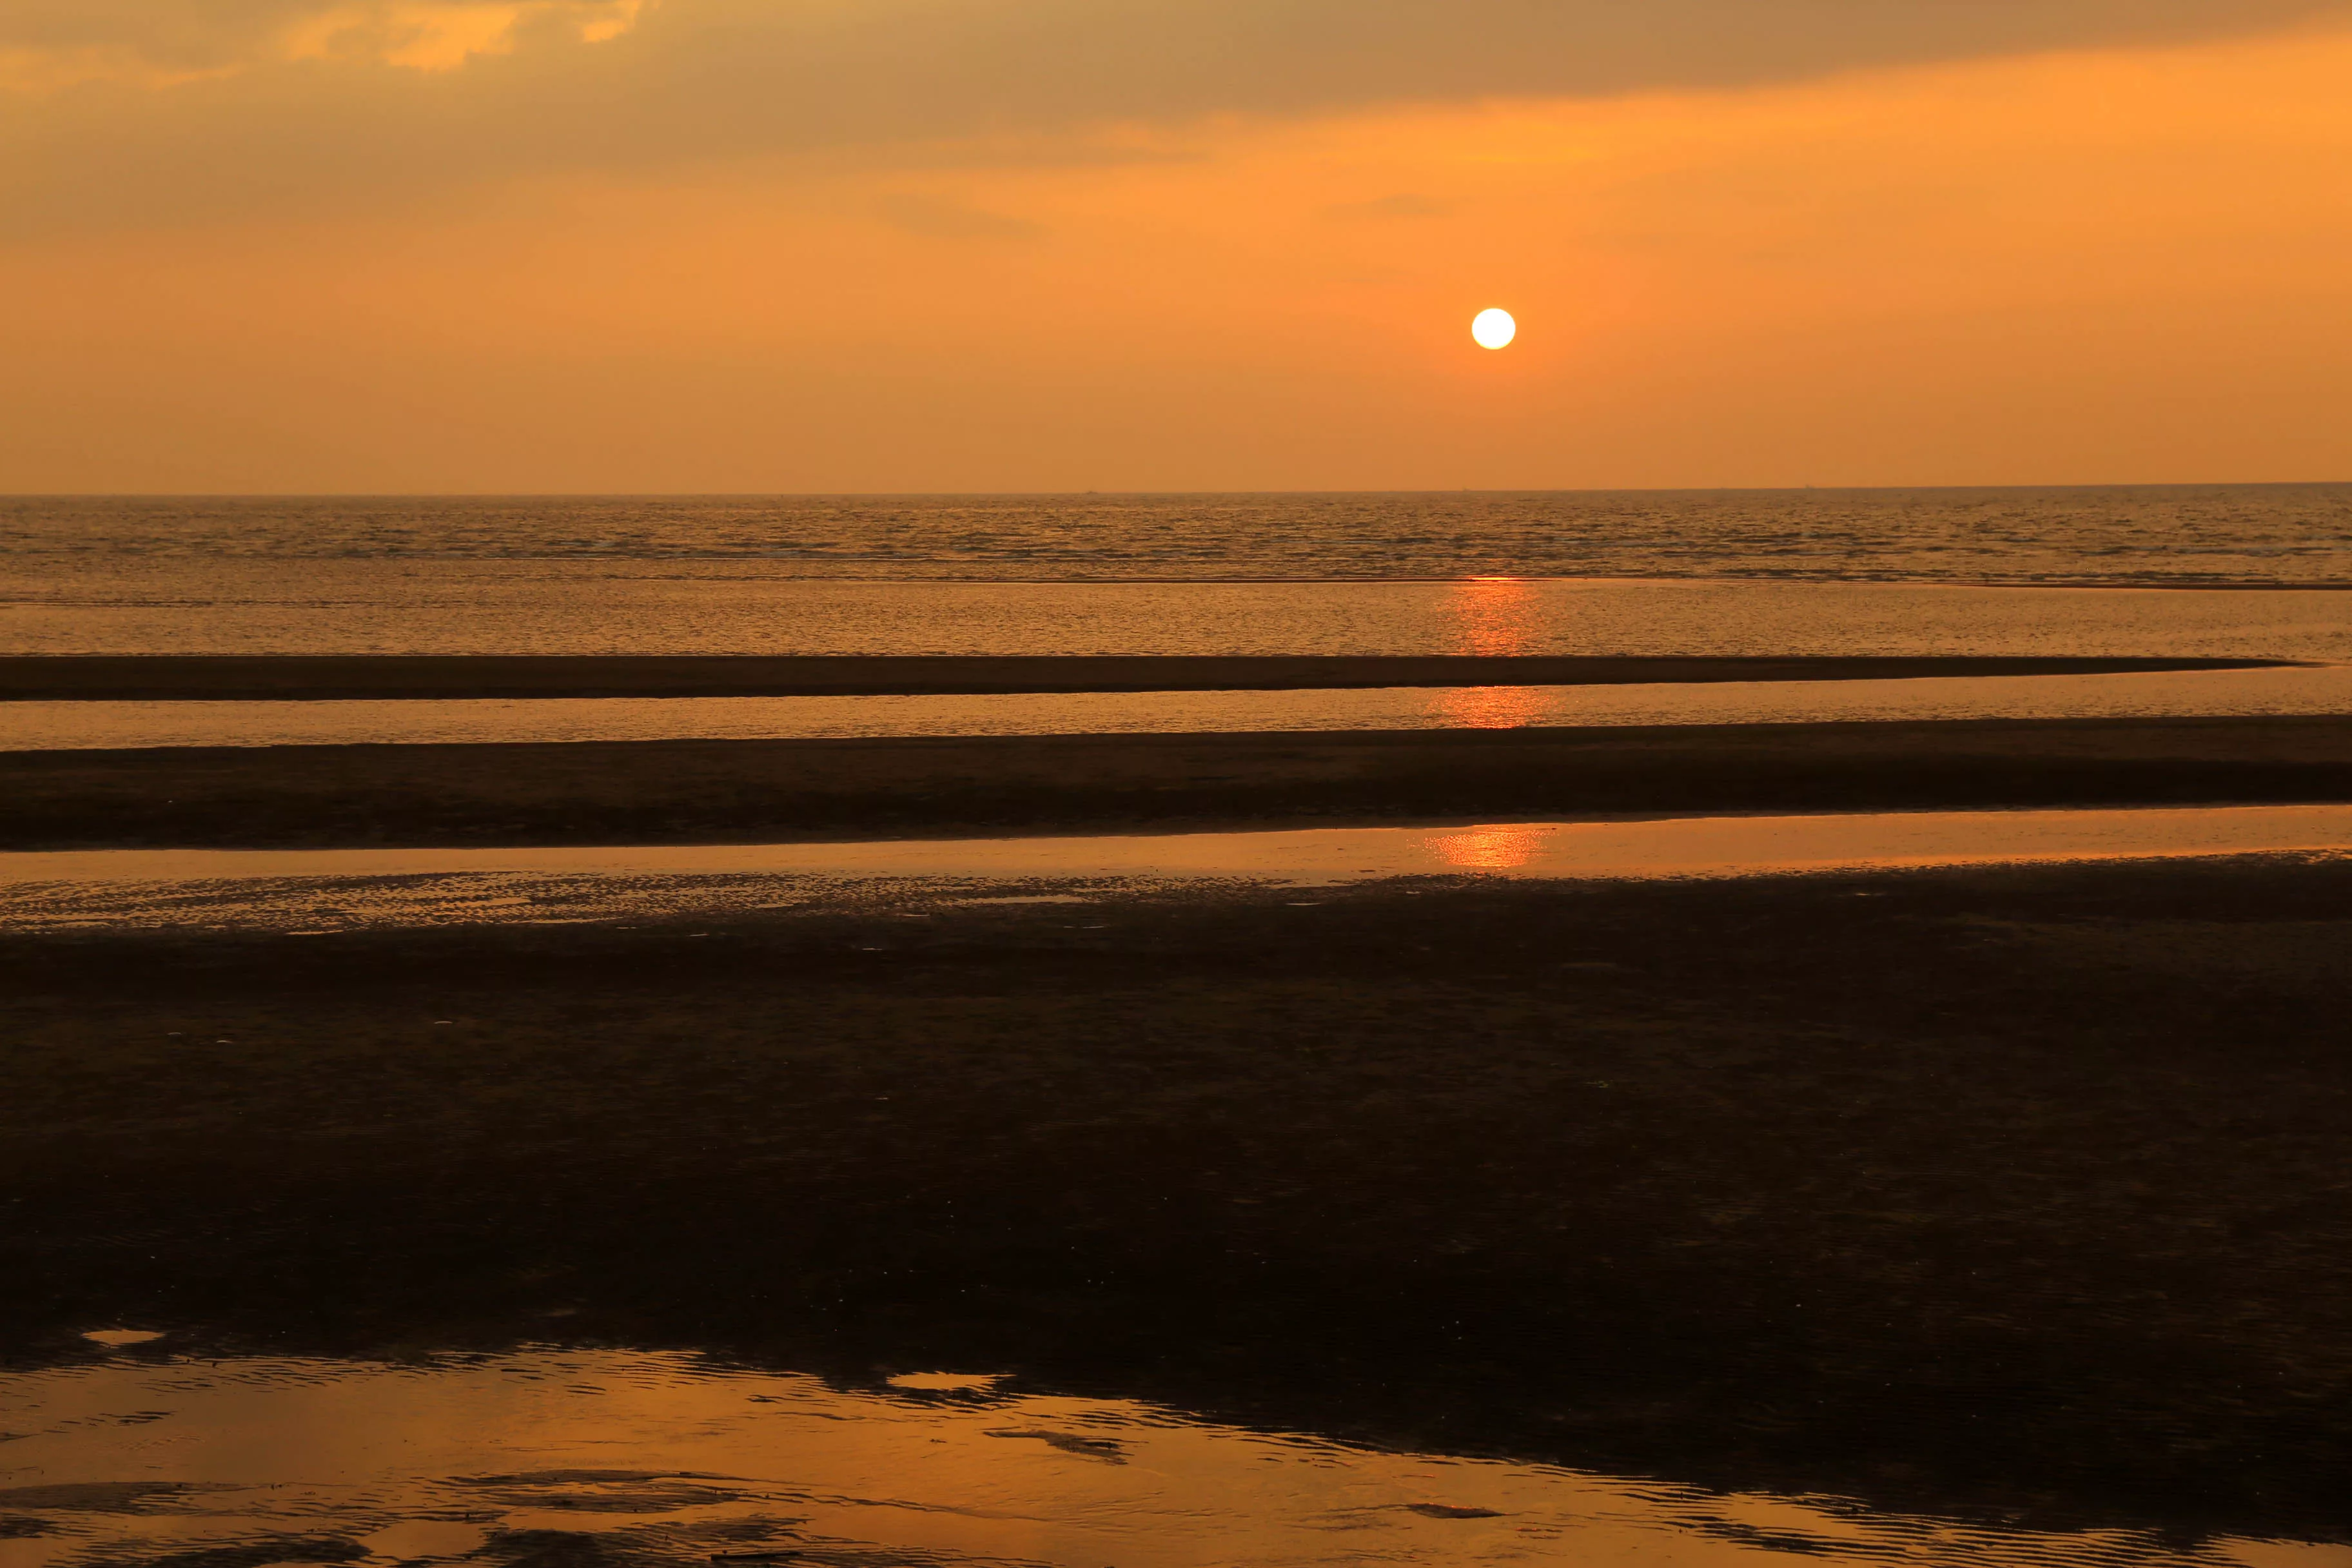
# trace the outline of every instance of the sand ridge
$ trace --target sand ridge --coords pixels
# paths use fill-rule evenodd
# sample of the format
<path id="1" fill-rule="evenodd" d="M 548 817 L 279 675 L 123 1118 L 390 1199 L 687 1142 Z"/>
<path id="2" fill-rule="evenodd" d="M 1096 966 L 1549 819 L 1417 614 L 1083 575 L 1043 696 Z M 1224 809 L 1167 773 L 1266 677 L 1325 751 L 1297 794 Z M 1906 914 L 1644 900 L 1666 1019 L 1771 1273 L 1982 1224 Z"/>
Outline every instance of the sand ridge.
<path id="1" fill-rule="evenodd" d="M 2256 658 L 1963 656 L 1820 657 L 1418 656 L 1284 657 L 1152 656 L 413 656 L 0 655 L 0 700 L 342 700 L 1058 693 L 1620 684 L 2128 673 L 2284 667 L 2294 661 Z"/>

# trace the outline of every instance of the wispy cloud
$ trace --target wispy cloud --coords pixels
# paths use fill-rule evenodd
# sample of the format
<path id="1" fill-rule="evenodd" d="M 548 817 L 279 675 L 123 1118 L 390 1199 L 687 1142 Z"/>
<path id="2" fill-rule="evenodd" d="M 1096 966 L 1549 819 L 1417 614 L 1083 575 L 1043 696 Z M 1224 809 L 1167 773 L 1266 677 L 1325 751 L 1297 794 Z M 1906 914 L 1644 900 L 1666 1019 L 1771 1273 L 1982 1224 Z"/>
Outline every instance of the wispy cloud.
<path id="1" fill-rule="evenodd" d="M 224 4 L 193 5 L 184 0 L 14 0 L 0 5 L 0 89 L 42 95 L 100 81 L 154 89 L 284 66 L 321 61 L 433 71 L 454 70 L 476 56 L 509 53 L 530 41 L 609 41 L 632 28 L 646 0 L 226 0 Z"/>

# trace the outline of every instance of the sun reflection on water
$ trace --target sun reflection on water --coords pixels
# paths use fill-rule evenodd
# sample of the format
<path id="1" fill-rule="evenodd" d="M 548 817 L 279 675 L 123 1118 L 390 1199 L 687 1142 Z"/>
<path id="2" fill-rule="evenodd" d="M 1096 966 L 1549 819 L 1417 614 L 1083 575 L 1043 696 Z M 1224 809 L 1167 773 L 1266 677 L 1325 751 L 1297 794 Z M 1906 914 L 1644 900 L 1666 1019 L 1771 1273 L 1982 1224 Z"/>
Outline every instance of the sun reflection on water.
<path id="1" fill-rule="evenodd" d="M 1433 720 L 1445 727 L 1496 729 L 1525 727 L 1541 722 L 1547 712 L 1549 695 L 1544 689 L 1525 687 L 1442 688 L 1433 692 L 1429 710 Z"/>
<path id="2" fill-rule="evenodd" d="M 1549 826 L 1516 825 L 1476 827 L 1454 833 L 1433 836 L 1426 841 L 1428 849 L 1448 867 L 1472 870 L 1506 870 L 1527 865 L 1541 853 L 1545 841 L 1556 829 Z"/>
<path id="3" fill-rule="evenodd" d="M 1541 616 L 1536 586 L 1524 579 L 1499 575 L 1473 577 L 1453 585 L 1441 607 L 1441 616 L 1450 623 L 1457 652 L 1485 657 L 1510 657 L 1529 654 L 1537 646 Z"/>

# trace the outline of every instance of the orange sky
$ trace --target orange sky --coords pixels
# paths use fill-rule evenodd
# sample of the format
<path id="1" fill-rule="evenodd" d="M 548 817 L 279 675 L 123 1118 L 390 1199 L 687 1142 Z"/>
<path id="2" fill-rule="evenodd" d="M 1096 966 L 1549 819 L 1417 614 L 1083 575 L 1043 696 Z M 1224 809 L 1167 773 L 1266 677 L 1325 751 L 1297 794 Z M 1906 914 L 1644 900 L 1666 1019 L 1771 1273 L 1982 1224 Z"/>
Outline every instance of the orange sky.
<path id="1" fill-rule="evenodd" d="M 1027 124 L 979 103 L 893 138 L 888 125 L 698 129 L 692 98 L 629 99 L 630 51 L 662 13 L 612 1 L 410 6 L 363 32 L 344 13 L 288 0 L 237 47 L 0 38 L 13 219 L 0 222 L 0 490 L 811 490 L 1673 486 L 2352 479 L 2352 16 L 2304 14 L 2254 34 L 1928 50 L 1917 60 L 1797 63 L 1759 80 L 1479 95 L 1373 83 L 1303 104 L 1166 88 L 1167 113 L 1110 115 L 1084 103 Z M 339 119 L 337 81 L 379 90 L 432 144 Z M 1487 303 L 1516 312 L 1521 338 L 1499 354 L 1469 342 L 1469 316 Z M 556 79 L 586 119 L 532 144 Z M 642 117 L 600 143 L 595 93 Z"/>

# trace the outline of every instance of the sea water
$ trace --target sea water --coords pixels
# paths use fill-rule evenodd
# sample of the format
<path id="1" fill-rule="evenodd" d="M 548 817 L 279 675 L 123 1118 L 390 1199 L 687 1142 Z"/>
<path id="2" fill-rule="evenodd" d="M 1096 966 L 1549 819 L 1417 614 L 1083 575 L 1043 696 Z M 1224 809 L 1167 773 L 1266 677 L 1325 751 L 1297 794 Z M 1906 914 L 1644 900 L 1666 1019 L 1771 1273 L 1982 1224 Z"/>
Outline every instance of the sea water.
<path id="1" fill-rule="evenodd" d="M 839 498 L 20 498 L 0 500 L 0 652 L 116 653 L 958 654 L 2116 653 L 2352 658 L 2352 484 L 2120 489 L 1727 492 Z"/>

